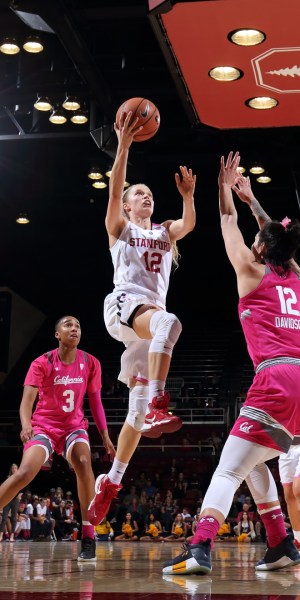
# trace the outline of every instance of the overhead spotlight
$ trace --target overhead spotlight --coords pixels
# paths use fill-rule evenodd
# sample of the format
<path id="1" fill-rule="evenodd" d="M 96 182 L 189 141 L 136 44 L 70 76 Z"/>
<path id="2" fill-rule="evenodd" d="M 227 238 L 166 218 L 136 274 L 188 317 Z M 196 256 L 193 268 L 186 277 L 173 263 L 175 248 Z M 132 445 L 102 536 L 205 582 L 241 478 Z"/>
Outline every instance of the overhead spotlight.
<path id="1" fill-rule="evenodd" d="M 106 183 L 103 181 L 102 181 L 97 180 L 92 183 L 92 186 L 97 189 L 103 189 L 107 187 L 107 183 Z"/>
<path id="2" fill-rule="evenodd" d="M 247 106 L 253 109 L 260 110 L 264 110 L 271 109 L 277 106 L 279 103 L 275 98 L 269 97 L 265 97 L 261 96 L 263 97 L 255 97 L 248 99 L 245 103 Z"/>
<path id="3" fill-rule="evenodd" d="M 26 52 L 31 53 L 39 53 L 43 51 L 44 47 L 39 37 L 37 36 L 28 36 L 26 39 L 25 43 L 23 44 L 23 48 Z"/>
<path id="4" fill-rule="evenodd" d="M 105 172 L 105 175 L 109 178 L 110 178 L 112 170 L 111 168 L 109 169 Z"/>
<path id="5" fill-rule="evenodd" d="M 88 175 L 89 178 L 93 180 L 99 180 L 103 178 L 103 176 L 99 169 L 96 167 L 92 167 L 89 172 Z"/>
<path id="6" fill-rule="evenodd" d="M 49 111 L 53 109 L 53 106 L 50 101 L 48 97 L 44 96 L 41 96 L 40 98 L 39 96 L 34 104 L 34 106 L 37 110 L 47 112 L 45 111 Z"/>
<path id="7" fill-rule="evenodd" d="M 72 96 L 67 96 L 62 105 L 64 109 L 68 110 L 73 111 L 80 109 L 80 103 L 78 99 L 76 97 Z"/>
<path id="8" fill-rule="evenodd" d="M 240 165 L 240 166 L 237 167 L 237 171 L 242 174 L 246 172 L 246 168 Z"/>
<path id="9" fill-rule="evenodd" d="M 255 163 L 249 170 L 252 174 L 259 175 L 265 172 L 264 166 L 263 168 L 262 165 Z"/>
<path id="10" fill-rule="evenodd" d="M 30 222 L 29 218 L 28 218 L 26 213 L 20 213 L 16 221 L 19 224 L 28 224 Z"/>
<path id="11" fill-rule="evenodd" d="M 80 124 L 85 124 L 88 120 L 87 114 L 82 110 L 78 110 L 72 115 L 71 120 L 74 124 L 77 124 L 82 125 Z"/>
<path id="12" fill-rule="evenodd" d="M 244 46 L 252 46 L 260 44 L 265 41 L 266 35 L 262 31 L 254 29 L 239 29 L 233 31 L 229 33 L 228 38 L 231 42 L 237 45 Z"/>
<path id="13" fill-rule="evenodd" d="M 217 81 L 225 81 L 223 82 L 233 81 L 242 77 L 243 75 L 242 71 L 241 71 L 237 68 L 229 66 L 220 66 L 212 68 L 209 72 L 209 76 L 213 79 Z"/>
<path id="14" fill-rule="evenodd" d="M 54 124 L 59 125 L 66 123 L 67 119 L 62 109 L 56 109 L 54 110 L 53 110 L 49 118 L 49 121 Z"/>
<path id="15" fill-rule="evenodd" d="M 130 183 L 126 181 L 125 180 L 124 187 L 124 188 L 128 188 L 130 185 Z"/>
<path id="16" fill-rule="evenodd" d="M 11 37 L 5 37 L 1 42 L 0 46 L 0 50 L 3 54 L 10 55 L 14 55 L 20 52 L 20 47 L 17 42 L 15 38 Z"/>
<path id="17" fill-rule="evenodd" d="M 260 176 L 256 178 L 256 181 L 263 184 L 266 184 L 271 182 L 271 178 L 266 172 L 264 175 L 260 175 Z"/>

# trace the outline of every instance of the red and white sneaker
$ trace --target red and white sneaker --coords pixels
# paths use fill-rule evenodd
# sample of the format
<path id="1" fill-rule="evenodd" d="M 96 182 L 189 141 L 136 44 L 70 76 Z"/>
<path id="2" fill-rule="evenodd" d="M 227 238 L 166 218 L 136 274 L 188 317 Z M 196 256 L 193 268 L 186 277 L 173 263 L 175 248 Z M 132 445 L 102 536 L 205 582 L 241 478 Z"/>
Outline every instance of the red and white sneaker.
<path id="1" fill-rule="evenodd" d="M 158 398 L 154 397 L 149 405 L 149 411 L 146 415 L 145 419 L 145 423 L 140 433 L 146 437 L 158 438 L 162 433 L 174 433 L 182 427 L 182 421 L 179 417 L 167 411 L 170 397 L 168 392 L 164 392 L 163 396 Z"/>
<path id="2" fill-rule="evenodd" d="M 102 474 L 97 477 L 95 484 L 95 491 L 96 493 L 94 498 L 91 502 L 88 508 L 88 519 L 90 523 L 94 525 L 98 525 L 104 518 L 106 516 L 111 504 L 112 500 L 117 497 L 118 493 L 123 487 L 121 484 L 115 484 L 111 482 L 106 474 Z"/>

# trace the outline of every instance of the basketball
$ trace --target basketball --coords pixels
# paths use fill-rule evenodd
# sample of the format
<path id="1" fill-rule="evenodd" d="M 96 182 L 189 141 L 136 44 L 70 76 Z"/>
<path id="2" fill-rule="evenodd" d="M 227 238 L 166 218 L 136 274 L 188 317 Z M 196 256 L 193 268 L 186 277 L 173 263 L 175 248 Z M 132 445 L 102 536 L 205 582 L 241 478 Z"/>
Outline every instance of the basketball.
<path id="1" fill-rule="evenodd" d="M 116 114 L 116 122 L 118 125 L 122 112 L 129 113 L 127 112 L 132 111 L 132 116 L 130 122 L 131 124 L 138 116 L 137 128 L 142 125 L 143 129 L 133 136 L 133 140 L 137 142 L 145 141 L 153 137 L 156 133 L 160 125 L 160 114 L 154 103 L 150 100 L 139 97 L 135 97 L 125 101 L 119 108 Z"/>

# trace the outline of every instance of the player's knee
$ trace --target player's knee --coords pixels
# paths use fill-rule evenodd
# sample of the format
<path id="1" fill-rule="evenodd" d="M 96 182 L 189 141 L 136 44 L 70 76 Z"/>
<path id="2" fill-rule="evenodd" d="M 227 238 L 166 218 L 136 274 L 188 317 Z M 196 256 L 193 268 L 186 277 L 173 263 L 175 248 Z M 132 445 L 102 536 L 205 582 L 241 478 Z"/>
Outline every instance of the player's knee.
<path id="1" fill-rule="evenodd" d="M 147 413 L 139 413 L 136 411 L 129 411 L 126 418 L 126 422 L 135 430 L 139 433 L 142 429 L 145 421 L 145 414 Z"/>
<path id="2" fill-rule="evenodd" d="M 150 331 L 153 337 L 150 345 L 149 352 L 165 353 L 171 356 L 174 346 L 178 340 L 182 330 L 182 326 L 180 321 L 176 315 L 172 313 L 168 313 L 164 311 L 156 311 L 152 316 L 150 322 Z"/>
<path id="3" fill-rule="evenodd" d="M 136 385 L 135 387 L 130 389 L 129 396 L 129 402 L 128 413 L 126 418 L 126 422 L 137 431 L 141 431 L 143 427 L 145 420 L 146 413 L 148 408 L 149 398 L 149 387 L 142 385 Z"/>

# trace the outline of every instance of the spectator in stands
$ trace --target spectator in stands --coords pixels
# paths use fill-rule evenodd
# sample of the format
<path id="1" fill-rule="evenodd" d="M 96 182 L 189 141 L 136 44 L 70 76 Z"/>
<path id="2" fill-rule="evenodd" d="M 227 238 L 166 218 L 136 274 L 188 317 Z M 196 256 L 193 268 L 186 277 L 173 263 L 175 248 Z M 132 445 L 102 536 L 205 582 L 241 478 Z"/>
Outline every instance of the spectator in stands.
<path id="1" fill-rule="evenodd" d="M 54 531 L 55 525 L 55 519 L 52 517 L 47 497 L 45 497 L 40 499 L 39 503 L 37 506 L 37 515 L 42 518 L 43 523 L 45 531 L 46 531 L 45 536 L 45 537 L 49 536 L 51 539 L 52 532 Z"/>
<path id="2" fill-rule="evenodd" d="M 52 509 L 52 516 L 55 521 L 55 533 L 58 540 L 67 539 L 71 539 L 71 534 L 73 530 L 73 526 L 71 524 L 71 520 L 70 520 L 66 510 L 66 502 L 62 499 L 59 504 L 59 505 Z"/>
<path id="3" fill-rule="evenodd" d="M 40 501 L 38 495 L 33 497 L 32 505 L 27 505 L 28 512 L 31 522 L 31 539 L 36 540 L 34 541 L 50 540 L 50 533 L 52 525 L 50 521 L 46 516 L 41 514 L 41 510 Z"/>
<path id="4" fill-rule="evenodd" d="M 123 503 L 126 507 L 127 511 L 132 512 L 134 506 L 134 510 L 136 510 L 138 506 L 139 502 L 139 497 L 136 491 L 136 485 L 131 485 L 129 493 L 126 494 L 123 499 Z"/>
<path id="5" fill-rule="evenodd" d="M 150 478 L 149 477 L 146 481 L 146 483 L 143 487 L 142 490 L 146 492 L 148 498 L 152 498 L 154 499 L 155 494 L 157 491 L 157 487 L 152 483 L 152 479 Z"/>
<path id="6" fill-rule="evenodd" d="M 96 561 L 94 526 L 88 520 L 88 507 L 94 495 L 95 481 L 91 463 L 89 439 L 87 431 L 88 424 L 84 416 L 83 405 L 86 392 L 88 393 L 90 408 L 98 430 L 102 438 L 104 446 L 113 458 L 115 449 L 108 435 L 105 415 L 101 400 L 101 367 L 97 358 L 77 348 L 81 337 L 81 328 L 78 319 L 69 315 L 59 318 L 55 325 L 55 336 L 59 347 L 44 354 L 32 362 L 25 379 L 20 411 L 22 430 L 20 436 L 24 446 L 22 461 L 17 471 L 10 476 L 0 487 L 0 507 L 8 503 L 19 491 L 31 482 L 54 451 L 59 455 L 63 455 L 75 470 L 83 524 L 82 528 L 81 551 L 78 557 L 78 561 Z"/>
<path id="7" fill-rule="evenodd" d="M 154 496 L 153 503 L 153 510 L 155 515 L 159 520 L 162 505 L 163 503 L 161 496 L 161 492 L 159 491 L 157 491 Z"/>
<path id="8" fill-rule="evenodd" d="M 243 511 L 242 516 L 238 520 L 236 533 L 238 542 L 250 542 L 255 540 L 256 536 L 254 527 L 254 523 L 250 517 L 249 511 Z"/>
<path id="9" fill-rule="evenodd" d="M 115 541 L 130 541 L 130 542 L 139 540 L 138 535 L 139 530 L 137 522 L 132 518 L 132 514 L 129 512 L 127 512 L 126 516 L 122 524 L 122 533 L 119 535 L 115 537 Z"/>
<path id="10" fill-rule="evenodd" d="M 175 183 L 184 203 L 181 219 L 167 220 L 162 224 L 152 224 L 154 204 L 152 193 L 145 184 L 137 184 L 124 189 L 129 150 L 134 138 L 137 122 L 130 123 L 132 114 L 122 113 L 119 123 L 115 123 L 114 127 L 119 142 L 109 184 L 109 199 L 105 221 L 114 268 L 114 291 L 104 299 L 104 318 L 107 329 L 111 336 L 126 345 L 121 360 L 121 372 L 117 378 L 129 387 L 129 410 L 118 439 L 116 459 L 108 474 L 97 478 L 97 494 L 92 505 L 95 523 L 103 518 L 109 509 L 109 498 L 118 493 L 123 476 L 143 433 L 155 438 L 162 433 L 176 431 L 183 425 L 180 418 L 168 412 L 169 396 L 165 391 L 165 385 L 170 365 L 173 348 L 181 334 L 181 323 L 175 315 L 166 311 L 166 299 L 172 262 L 178 265 L 178 252 L 176 243 L 195 228 L 194 192 L 196 179 L 191 170 L 180 165 L 180 175 L 175 173 Z M 148 245 L 148 253 L 144 254 L 144 245 Z M 150 248 L 153 242 L 155 246 L 155 253 Z M 106 500 L 104 500 L 107 485 Z"/>
<path id="11" fill-rule="evenodd" d="M 162 526 L 162 530 L 164 534 L 170 535 L 173 521 L 173 516 L 171 512 L 167 511 L 164 505 L 162 505 L 160 513 L 160 521 Z"/>
<path id="12" fill-rule="evenodd" d="M 146 475 L 147 474 L 143 471 L 139 473 L 137 477 L 134 481 L 134 484 L 139 492 L 141 492 L 146 484 L 147 479 Z"/>
<path id="13" fill-rule="evenodd" d="M 185 497 L 185 491 L 184 484 L 182 481 L 178 481 L 174 483 L 173 498 L 180 501 L 184 499 Z"/>
<path id="14" fill-rule="evenodd" d="M 258 210 L 256 198 L 245 195 L 245 183 L 250 180 L 238 174 L 240 154 L 230 152 L 226 162 L 222 155 L 219 176 L 219 204 L 222 232 L 228 257 L 236 273 L 239 301 L 238 306 L 239 316 L 255 371 L 254 379 L 238 417 L 223 448 L 218 466 L 212 478 L 204 499 L 202 515 L 189 549 L 164 564 L 163 573 L 170 574 L 176 573 L 176 565 L 181 564 L 180 573 L 198 572 L 211 573 L 210 550 L 221 523 L 227 517 L 234 493 L 242 481 L 246 481 L 266 528 L 268 539 L 268 547 L 263 559 L 256 564 L 255 569 L 261 571 L 274 570 L 300 563 L 300 555 L 292 539 L 286 533 L 275 481 L 266 463 L 289 449 L 294 437 L 300 429 L 299 395 L 300 363 L 300 351 L 298 330 L 285 324 L 293 319 L 300 294 L 300 269 L 294 259 L 300 245 L 300 222 L 286 218 L 281 222 L 261 217 L 263 211 Z M 238 197 L 249 205 L 261 227 L 250 250 L 246 245 L 237 223 L 237 215 L 231 189 L 237 192 Z"/>
<path id="15" fill-rule="evenodd" d="M 157 542 L 162 540 L 162 527 L 160 522 L 152 511 L 148 516 L 146 520 L 145 529 L 145 534 L 140 537 L 140 541 L 153 541 Z"/>
<path id="16" fill-rule="evenodd" d="M 228 518 L 231 524 L 232 523 L 237 524 L 238 517 L 239 513 L 243 510 L 243 504 L 238 500 L 238 496 L 236 492 L 233 497 L 232 503 L 230 509 L 229 508 Z"/>
<path id="17" fill-rule="evenodd" d="M 198 474 L 195 472 L 193 472 L 187 482 L 187 484 L 186 491 L 191 490 L 197 490 L 199 496 L 203 494 L 202 493 L 200 489 L 199 491 L 200 482 Z"/>
<path id="18" fill-rule="evenodd" d="M 186 533 L 188 529 L 185 523 L 181 513 L 178 513 L 175 517 L 174 521 L 173 522 L 171 530 L 171 534 L 168 536 L 164 537 L 163 541 L 167 542 L 171 542 L 175 541 L 178 542 L 185 541 L 186 537 Z"/>
<path id="19" fill-rule="evenodd" d="M 17 521 L 15 531 L 15 539 L 22 539 L 26 541 L 30 540 L 30 532 L 31 524 L 30 519 L 26 511 L 27 506 L 25 501 L 21 497 L 19 505 L 17 516 Z"/>
<path id="20" fill-rule="evenodd" d="M 2 516 L 2 520 L 0 524 L 0 543 L 3 539 L 4 532 L 7 525 L 9 528 L 9 538 L 10 542 L 13 542 L 15 538 L 15 534 L 14 533 L 16 528 L 18 508 L 19 508 L 20 496 L 18 492 L 14 497 L 10 499 L 8 503 L 3 507 Z M 12 463 L 9 470 L 8 478 L 14 474 L 18 472 L 18 466 L 16 463 Z M 9 518 L 9 523 L 7 522 Z"/>
<path id="21" fill-rule="evenodd" d="M 229 520 L 228 518 L 224 520 L 217 533 L 216 540 L 222 541 L 228 539 L 230 536 L 231 538 L 231 525 Z"/>
<path id="22" fill-rule="evenodd" d="M 94 527 L 95 533 L 95 537 L 97 541 L 111 541 L 114 537 L 114 531 L 110 523 L 107 519 L 106 517 L 105 517 L 102 522 L 98 525 Z"/>
<path id="23" fill-rule="evenodd" d="M 93 465 L 97 464 L 100 460 L 100 455 L 98 449 L 94 447 L 95 448 L 91 448 L 91 457 L 92 463 Z"/>

